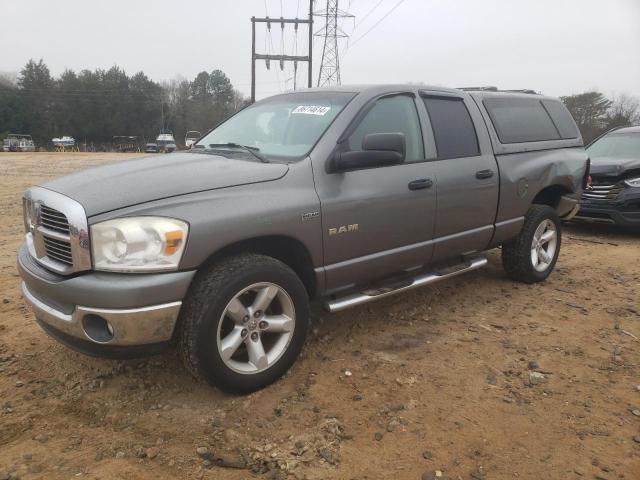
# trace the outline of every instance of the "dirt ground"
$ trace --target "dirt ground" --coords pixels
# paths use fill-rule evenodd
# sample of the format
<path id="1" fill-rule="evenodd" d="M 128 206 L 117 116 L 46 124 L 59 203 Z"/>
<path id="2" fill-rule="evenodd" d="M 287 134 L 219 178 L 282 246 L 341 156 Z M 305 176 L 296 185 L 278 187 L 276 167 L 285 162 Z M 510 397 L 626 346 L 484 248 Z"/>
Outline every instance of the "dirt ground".
<path id="1" fill-rule="evenodd" d="M 114 154 L 0 154 L 0 214 L 4 224 L 0 236 L 0 478 L 166 479 L 170 478 L 241 479 L 261 478 L 356 479 L 640 479 L 640 233 L 586 225 L 565 228 L 561 255 L 555 272 L 546 283 L 531 286 L 510 282 L 502 271 L 499 250 L 489 252 L 489 267 L 431 286 L 331 316 L 314 307 L 313 329 L 300 359 L 286 377 L 263 391 L 247 396 L 232 396 L 193 381 L 182 368 L 175 351 L 138 361 L 111 361 L 85 357 L 58 344 L 39 329 L 21 297 L 15 259 L 23 234 L 20 193 L 28 186 L 67 172 L 130 157 Z"/>

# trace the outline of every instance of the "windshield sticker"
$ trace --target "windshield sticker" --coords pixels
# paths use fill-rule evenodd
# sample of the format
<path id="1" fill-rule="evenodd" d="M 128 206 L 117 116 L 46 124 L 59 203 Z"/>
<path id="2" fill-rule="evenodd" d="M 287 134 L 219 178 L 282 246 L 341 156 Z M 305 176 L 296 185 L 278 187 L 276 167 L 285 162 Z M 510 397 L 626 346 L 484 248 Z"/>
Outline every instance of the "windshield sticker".
<path id="1" fill-rule="evenodd" d="M 327 106 L 302 105 L 295 108 L 292 112 L 292 114 L 303 114 L 318 115 L 323 116 L 330 111 L 331 107 Z"/>

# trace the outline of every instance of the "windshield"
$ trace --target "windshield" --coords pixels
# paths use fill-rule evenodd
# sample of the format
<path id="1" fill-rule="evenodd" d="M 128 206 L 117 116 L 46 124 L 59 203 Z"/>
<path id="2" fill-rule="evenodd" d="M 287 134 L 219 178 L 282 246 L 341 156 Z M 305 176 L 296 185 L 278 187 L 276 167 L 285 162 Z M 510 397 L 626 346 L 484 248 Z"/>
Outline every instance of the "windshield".
<path id="1" fill-rule="evenodd" d="M 213 148 L 218 149 L 225 144 L 235 144 L 256 149 L 264 157 L 278 160 L 291 161 L 300 159 L 307 155 L 335 118 L 355 94 L 340 92 L 308 92 L 281 95 L 261 101 L 241 111 L 209 133 L 197 143 L 196 148 Z"/>
<path id="2" fill-rule="evenodd" d="M 603 137 L 592 144 L 587 150 L 592 159 L 604 157 L 616 159 L 625 159 L 640 158 L 640 134 L 611 134 Z"/>

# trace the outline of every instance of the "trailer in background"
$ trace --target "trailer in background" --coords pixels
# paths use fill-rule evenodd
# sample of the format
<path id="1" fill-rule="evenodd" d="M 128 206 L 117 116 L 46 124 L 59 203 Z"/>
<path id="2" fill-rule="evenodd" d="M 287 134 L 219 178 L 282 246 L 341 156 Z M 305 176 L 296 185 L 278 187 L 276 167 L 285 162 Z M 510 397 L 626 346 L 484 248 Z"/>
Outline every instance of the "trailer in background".
<path id="1" fill-rule="evenodd" d="M 79 152 L 79 147 L 76 143 L 76 141 L 73 137 L 69 136 L 63 136 L 58 138 L 53 138 L 52 141 L 54 148 L 55 152 Z"/>
<path id="2" fill-rule="evenodd" d="M 142 151 L 142 145 L 138 136 L 114 136 L 112 144 L 114 151 L 123 153 L 126 152 L 131 152 L 138 153 Z"/>
<path id="3" fill-rule="evenodd" d="M 9 134 L 3 141 L 2 150 L 6 152 L 33 152 L 36 150 L 34 142 L 31 135 L 23 134 Z"/>

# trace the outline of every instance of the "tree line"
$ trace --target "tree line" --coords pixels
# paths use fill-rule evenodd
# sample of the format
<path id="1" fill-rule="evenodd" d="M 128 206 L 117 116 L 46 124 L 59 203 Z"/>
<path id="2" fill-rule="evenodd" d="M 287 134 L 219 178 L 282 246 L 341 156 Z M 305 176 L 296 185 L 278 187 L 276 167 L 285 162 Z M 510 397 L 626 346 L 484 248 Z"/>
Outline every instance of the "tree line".
<path id="1" fill-rule="evenodd" d="M 188 129 L 204 133 L 248 103 L 222 70 L 202 71 L 191 81 L 184 79 L 159 83 L 152 80 L 142 71 L 130 76 L 116 65 L 109 69 L 85 70 L 78 72 L 68 69 L 55 79 L 43 60 L 30 60 L 14 79 L 0 76 L 0 139 L 11 133 L 31 134 L 38 146 L 49 146 L 52 138 L 66 135 L 74 137 L 78 143 L 110 144 L 114 136 L 138 136 L 141 141 L 153 141 L 162 128 L 172 130 L 177 142 L 181 144 Z"/>
<path id="2" fill-rule="evenodd" d="M 42 59 L 37 62 L 30 59 L 15 79 L 0 76 L 0 139 L 10 133 L 31 134 L 39 147 L 50 145 L 51 139 L 65 135 L 73 136 L 79 143 L 109 144 L 114 136 L 138 136 L 141 141 L 152 141 L 163 128 L 173 130 L 177 143 L 181 144 L 188 129 L 205 132 L 247 104 L 247 99 L 236 89 L 223 71 L 200 72 L 193 80 L 177 79 L 161 83 L 155 82 L 142 72 L 129 76 L 120 68 L 75 71 L 68 69 L 55 79 Z M 626 95 L 609 98 L 596 90 L 561 98 L 575 119 L 586 144 L 602 133 L 614 127 L 640 123 L 640 102 L 637 98 Z"/>
<path id="3" fill-rule="evenodd" d="M 590 91 L 574 95 L 561 97 L 565 105 L 572 115 L 582 135 L 585 145 L 589 143 L 603 133 L 613 128 L 640 124 L 640 102 L 638 98 L 624 94 L 609 99 L 599 91 Z"/>

